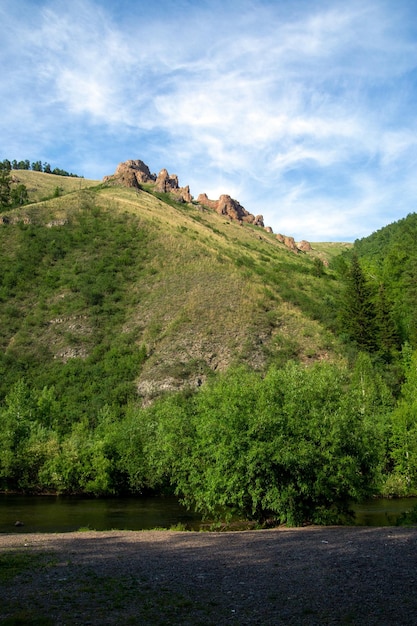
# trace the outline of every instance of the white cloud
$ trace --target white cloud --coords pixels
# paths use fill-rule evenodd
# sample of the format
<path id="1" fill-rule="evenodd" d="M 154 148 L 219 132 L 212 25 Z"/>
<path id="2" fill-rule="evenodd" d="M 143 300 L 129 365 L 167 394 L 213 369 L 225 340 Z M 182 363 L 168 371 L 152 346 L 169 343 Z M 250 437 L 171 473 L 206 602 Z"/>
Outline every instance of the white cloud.
<path id="1" fill-rule="evenodd" d="M 56 165 L 98 177 L 110 172 L 121 159 L 142 158 L 153 169 L 172 168 L 193 193 L 229 193 L 254 213 L 262 212 L 273 229 L 303 238 L 352 238 L 366 234 L 382 219 L 398 219 L 398 212 L 414 210 L 415 168 L 417 157 L 415 108 L 416 90 L 410 78 L 416 67 L 417 33 L 405 3 L 395 7 L 388 1 L 312 3 L 258 0 L 224 3 L 211 0 L 201 4 L 184 1 L 174 4 L 164 0 L 157 4 L 77 0 L 71 2 L 43 0 L 36 4 L 23 0 L 21 12 L 11 0 L 7 0 L 0 10 L 3 66 L 11 69 L 0 85 L 1 127 L 5 157 L 61 159 Z"/>

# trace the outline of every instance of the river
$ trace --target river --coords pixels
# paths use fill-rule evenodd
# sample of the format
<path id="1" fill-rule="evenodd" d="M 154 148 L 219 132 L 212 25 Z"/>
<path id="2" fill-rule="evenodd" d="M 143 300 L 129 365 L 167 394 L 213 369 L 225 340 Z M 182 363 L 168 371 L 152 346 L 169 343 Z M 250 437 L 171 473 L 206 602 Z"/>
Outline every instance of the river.
<path id="1" fill-rule="evenodd" d="M 157 528 L 171 528 L 180 524 L 189 529 L 198 529 L 201 519 L 199 515 L 188 511 L 174 498 L 141 498 L 87 498 L 63 496 L 40 496 L 0 495 L 0 533 L 21 532 L 42 532 L 46 533 L 75 531 L 80 529 L 103 530 L 143 530 Z M 386 526 L 395 525 L 398 518 L 405 512 L 417 505 L 417 497 L 407 499 L 374 499 L 353 507 L 356 515 L 355 524 L 365 526 Z M 22 526 L 15 526 L 17 521 L 21 522 Z"/>

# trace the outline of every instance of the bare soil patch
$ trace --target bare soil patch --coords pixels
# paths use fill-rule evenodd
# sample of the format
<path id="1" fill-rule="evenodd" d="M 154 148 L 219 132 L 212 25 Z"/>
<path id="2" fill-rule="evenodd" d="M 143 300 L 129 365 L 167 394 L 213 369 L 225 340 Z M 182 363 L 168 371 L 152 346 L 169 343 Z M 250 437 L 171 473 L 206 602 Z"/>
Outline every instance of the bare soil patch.
<path id="1" fill-rule="evenodd" d="M 417 624 L 417 528 L 309 527 L 308 528 L 214 533 L 162 531 L 124 531 L 53 534 L 0 534 L 0 566 L 12 558 L 16 560 L 17 568 L 2 578 L 0 585 L 0 622 L 14 624 L 104 625 L 109 624 L 206 625 L 329 625 L 344 624 L 386 626 L 409 626 Z"/>

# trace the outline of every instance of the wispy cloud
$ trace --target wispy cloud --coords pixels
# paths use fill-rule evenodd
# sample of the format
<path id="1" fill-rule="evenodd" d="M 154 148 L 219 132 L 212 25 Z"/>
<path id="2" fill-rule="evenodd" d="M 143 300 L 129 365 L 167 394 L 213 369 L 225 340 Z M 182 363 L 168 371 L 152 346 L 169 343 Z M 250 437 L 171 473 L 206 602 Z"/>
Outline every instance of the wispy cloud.
<path id="1" fill-rule="evenodd" d="M 4 157 L 54 160 L 62 167 L 96 178 L 113 171 L 120 160 L 142 157 L 153 170 L 165 167 L 179 174 L 182 184 L 190 184 L 192 193 L 230 193 L 254 213 L 262 213 L 274 230 L 309 239 L 350 239 L 365 235 L 415 209 L 416 119 L 415 108 L 416 94 L 417 36 L 413 3 L 393 3 L 377 0 L 341 4 L 335 0 L 319 3 L 253 0 L 225 3 L 208 0 L 198 4 L 184 0 L 174 3 L 164 0 L 156 4 L 91 0 L 22 2 L 5 1 L 0 9 L 1 61 L 8 70 L 0 87 L 1 118 L 0 123 Z"/>

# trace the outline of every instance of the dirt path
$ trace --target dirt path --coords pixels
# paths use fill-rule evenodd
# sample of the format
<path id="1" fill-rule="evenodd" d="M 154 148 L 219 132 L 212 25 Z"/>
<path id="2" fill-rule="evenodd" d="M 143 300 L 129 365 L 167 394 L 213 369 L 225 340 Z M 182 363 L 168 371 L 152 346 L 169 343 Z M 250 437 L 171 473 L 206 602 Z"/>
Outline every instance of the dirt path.
<path id="1" fill-rule="evenodd" d="M 284 529 L 230 533 L 162 532 L 95 532 L 39 535 L 31 534 L 0 535 L 0 611 L 0 621 L 11 624 L 104 625 L 108 624 L 191 625 L 298 625 L 353 624 L 363 626 L 404 626 L 417 624 L 417 528 L 310 527 L 302 529 Z"/>

